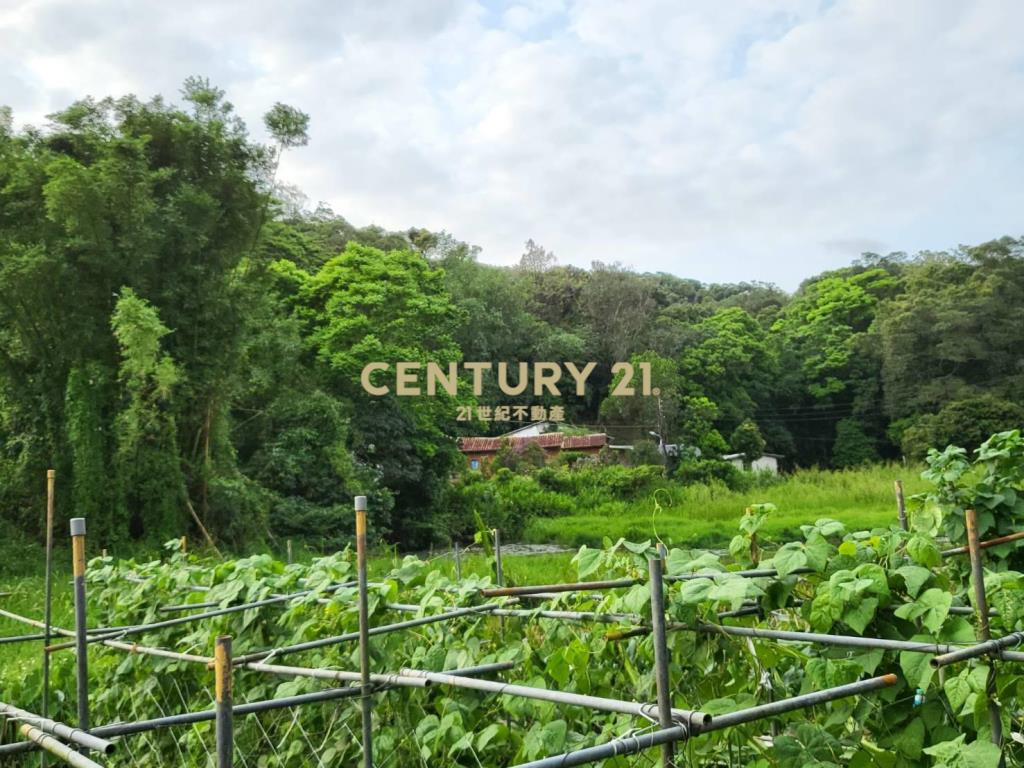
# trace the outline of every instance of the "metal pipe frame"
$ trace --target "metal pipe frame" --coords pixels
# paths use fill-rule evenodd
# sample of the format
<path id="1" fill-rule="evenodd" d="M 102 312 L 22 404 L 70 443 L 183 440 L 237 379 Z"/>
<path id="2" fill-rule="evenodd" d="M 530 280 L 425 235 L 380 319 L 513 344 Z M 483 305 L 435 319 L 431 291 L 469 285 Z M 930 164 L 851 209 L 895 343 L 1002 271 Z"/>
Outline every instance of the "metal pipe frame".
<path id="1" fill-rule="evenodd" d="M 709 634 L 731 635 L 758 639 L 775 640 L 882 650 L 914 652 L 928 654 L 941 654 L 961 650 L 959 647 L 943 643 L 927 643 L 879 638 L 796 631 L 775 630 L 746 627 L 706 624 L 694 626 L 677 624 L 671 624 L 668 629 L 682 631 L 694 631 Z M 1013 661 L 1024 661 L 1024 653 L 1004 653 L 1004 658 Z M 986 651 L 981 651 L 975 655 L 981 655 Z"/>
<path id="2" fill-rule="evenodd" d="M 53 755 L 74 768 L 102 768 L 101 765 L 79 753 L 69 746 L 25 722 L 19 729 L 21 734 L 33 744 Z"/>
<path id="3" fill-rule="evenodd" d="M 12 705 L 0 702 L 0 715 L 12 719 L 27 723 L 47 734 L 87 749 L 105 754 L 110 754 L 116 749 L 114 744 L 80 729 L 72 727 L 57 721 L 37 715 Z"/>
<path id="4" fill-rule="evenodd" d="M 87 643 L 101 642 L 106 639 L 117 639 L 128 636 L 216 617 L 281 603 L 317 592 L 330 593 L 349 585 L 347 584 L 330 585 L 320 590 L 308 590 L 290 595 L 276 596 L 253 602 L 230 606 L 197 614 L 193 614 L 155 622 L 105 630 L 92 630 L 87 639 Z M 68 643 L 49 646 L 51 651 L 63 650 L 73 645 Z"/>
<path id="5" fill-rule="evenodd" d="M 465 678 L 443 673 L 437 673 L 414 669 L 402 668 L 400 675 L 423 678 L 432 683 L 503 695 L 546 701 L 569 706 L 576 706 L 600 711 L 639 716 L 656 721 L 658 713 L 657 705 L 532 687 L 517 684 Z M 694 731 L 711 723 L 711 715 L 698 711 L 671 708 L 673 721 L 687 723 Z"/>
<path id="6" fill-rule="evenodd" d="M 166 728 L 188 726 L 196 723 L 216 720 L 217 709 L 203 710 L 138 721 L 105 725 L 93 729 L 92 735 L 112 738 L 132 735 Z M 358 696 L 361 692 L 361 686 L 346 686 L 309 693 L 234 705 L 232 709 L 234 717 L 238 717 L 333 700 Z M 463 676 L 474 676 L 506 671 L 515 667 L 512 662 L 501 662 L 452 670 L 448 674 Z M 37 747 L 34 743 L 20 742 L 0 746 L 0 757 L 31 751 Z M 378 685 L 375 692 L 382 692 L 395 689 L 396 685 Z"/>
<path id="7" fill-rule="evenodd" d="M 600 745 L 520 764 L 514 768 L 565 768 L 584 765 L 620 756 L 636 754 L 652 747 L 685 740 L 698 733 L 708 732 L 770 717 L 855 695 L 860 695 L 893 685 L 899 680 L 894 674 L 879 677 L 795 697 L 715 717 L 698 732 L 692 732 L 683 724 L 641 735 L 622 738 Z"/>
<path id="8" fill-rule="evenodd" d="M 484 604 L 484 605 L 461 608 L 440 614 L 431 615 L 396 623 L 367 628 L 367 636 L 370 637 L 461 617 L 493 611 L 499 608 L 498 604 Z M 313 640 L 269 650 L 255 652 L 238 657 L 235 661 L 236 665 L 243 664 L 271 657 L 276 657 L 348 642 L 360 640 L 361 630 L 330 637 Z"/>

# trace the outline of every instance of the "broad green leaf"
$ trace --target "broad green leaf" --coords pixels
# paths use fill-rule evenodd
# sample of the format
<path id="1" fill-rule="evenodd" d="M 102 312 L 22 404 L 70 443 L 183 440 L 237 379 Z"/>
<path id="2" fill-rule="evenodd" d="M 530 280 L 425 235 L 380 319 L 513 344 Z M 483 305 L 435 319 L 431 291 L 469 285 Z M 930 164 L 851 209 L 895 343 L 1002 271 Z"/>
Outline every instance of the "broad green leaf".
<path id="1" fill-rule="evenodd" d="M 922 587 L 932 576 L 932 572 L 928 569 L 923 567 L 911 565 L 907 565 L 897 569 L 895 573 L 902 577 L 906 585 L 908 594 L 912 597 L 916 597 Z"/>
<path id="2" fill-rule="evenodd" d="M 780 577 L 784 577 L 798 569 L 807 566 L 808 562 L 808 557 L 803 544 L 798 542 L 791 542 L 781 546 L 772 559 L 772 564 L 777 571 Z"/>
<path id="3" fill-rule="evenodd" d="M 907 684 L 912 688 L 918 688 L 927 689 L 936 670 L 930 664 L 931 655 L 927 653 L 922 653 L 907 651 L 902 651 L 899 655 L 900 666 Z"/>
<path id="4" fill-rule="evenodd" d="M 944 590 L 933 588 L 925 591 L 918 599 L 918 603 L 927 609 L 921 618 L 922 625 L 933 633 L 938 633 L 949 612 L 952 601 L 952 595 Z"/>
<path id="5" fill-rule="evenodd" d="M 856 556 L 857 552 L 857 546 L 855 542 L 850 540 L 848 540 L 841 543 L 838 548 L 838 554 L 840 555 L 852 557 Z"/>
<path id="6" fill-rule="evenodd" d="M 919 565 L 927 567 L 935 567 L 940 565 L 942 560 L 940 551 L 932 539 L 922 535 L 913 535 L 907 545 L 907 552 L 912 559 Z"/>
<path id="7" fill-rule="evenodd" d="M 685 604 L 696 604 L 708 599 L 708 594 L 714 584 L 712 579 L 702 578 L 684 581 L 680 590 L 680 599 Z"/>
<path id="8" fill-rule="evenodd" d="M 604 551 L 599 549 L 591 549 L 584 545 L 580 549 L 574 559 L 577 565 L 578 576 L 582 579 L 592 574 L 598 570 L 604 556 Z"/>
<path id="9" fill-rule="evenodd" d="M 834 552 L 834 548 L 822 534 L 815 531 L 810 534 L 807 538 L 805 549 L 807 565 L 816 571 L 820 572 L 825 570 L 828 560 Z"/>
<path id="10" fill-rule="evenodd" d="M 875 598 L 866 598 L 861 600 L 856 604 L 846 609 L 842 616 L 842 621 L 852 628 L 858 634 L 862 634 L 867 626 L 874 618 L 879 601 Z"/>
<path id="11" fill-rule="evenodd" d="M 842 615 L 846 605 L 835 592 L 830 584 L 826 583 L 819 586 L 819 591 L 812 603 L 809 617 L 809 621 L 813 629 L 818 632 L 827 632 Z"/>

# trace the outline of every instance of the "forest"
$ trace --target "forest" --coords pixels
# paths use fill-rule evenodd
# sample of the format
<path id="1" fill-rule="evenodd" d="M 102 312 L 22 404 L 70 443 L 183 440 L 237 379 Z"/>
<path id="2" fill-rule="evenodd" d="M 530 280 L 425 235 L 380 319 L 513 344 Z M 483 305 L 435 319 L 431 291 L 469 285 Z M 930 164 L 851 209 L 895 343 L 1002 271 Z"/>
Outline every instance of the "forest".
<path id="1" fill-rule="evenodd" d="M 277 103 L 264 116 L 270 143 L 255 142 L 223 92 L 200 77 L 186 80 L 179 104 L 128 97 L 78 100 L 40 127 L 16 127 L 10 110 L 0 111 L 0 530 L 40 535 L 44 472 L 57 469 L 59 530 L 72 515 L 89 518 L 90 534 L 109 545 L 157 545 L 200 524 L 229 549 L 296 535 L 339 542 L 351 534 L 351 497 L 370 497 L 372 536 L 413 549 L 449 539 L 443 516 L 466 464 L 455 442 L 460 435 L 501 434 L 508 424 L 457 421 L 460 405 L 562 405 L 567 423 L 606 432 L 641 449 L 653 430 L 689 450 L 671 471 L 680 479 L 716 476 L 726 452 L 781 454 L 787 467 L 849 468 L 881 460 L 921 460 L 929 447 L 954 442 L 972 451 L 991 434 L 1024 424 L 1024 239 L 992 232 L 993 240 L 940 252 L 852 254 L 849 266 L 808 277 L 792 294 L 765 283 L 707 284 L 668 273 L 640 273 L 615 262 L 571 267 L 530 239 L 515 267 L 488 266 L 477 248 L 448 232 L 357 227 L 323 204 L 313 205 L 277 178 L 281 156 L 308 143 L 309 118 L 296 108 Z M 598 362 L 582 397 L 567 385 L 559 398 L 506 395 L 491 376 L 478 397 L 469 386 L 433 397 L 370 396 L 359 383 L 368 362 L 550 361 Z M 660 397 L 610 398 L 612 362 L 649 363 Z"/>

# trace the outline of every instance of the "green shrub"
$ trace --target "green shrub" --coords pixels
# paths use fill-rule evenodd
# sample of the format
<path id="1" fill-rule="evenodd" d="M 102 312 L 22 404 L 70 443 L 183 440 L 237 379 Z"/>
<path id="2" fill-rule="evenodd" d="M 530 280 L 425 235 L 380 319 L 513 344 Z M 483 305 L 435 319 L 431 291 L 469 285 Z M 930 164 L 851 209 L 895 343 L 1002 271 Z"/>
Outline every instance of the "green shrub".
<path id="1" fill-rule="evenodd" d="M 1024 407 L 988 394 L 950 402 L 935 414 L 925 414 L 910 420 L 901 420 L 892 426 L 900 425 L 897 435 L 901 449 L 908 458 L 919 459 L 925 456 L 932 447 L 940 449 L 948 445 L 958 445 L 972 452 L 995 433 L 1024 427 Z"/>
<path id="2" fill-rule="evenodd" d="M 665 458 L 654 441 L 648 440 L 642 440 L 634 443 L 634 450 L 630 452 L 629 459 L 630 465 L 635 467 L 646 465 L 663 465 L 665 462 Z"/>
<path id="3" fill-rule="evenodd" d="M 833 448 L 833 465 L 838 468 L 848 468 L 862 465 L 877 461 L 878 455 L 873 441 L 864 431 L 860 421 L 852 418 L 848 418 L 838 421 L 836 429 L 836 437 Z"/>
<path id="4" fill-rule="evenodd" d="M 552 517 L 568 515 L 577 511 L 572 496 L 545 488 L 534 476 L 516 474 L 503 466 L 489 479 L 475 473 L 467 474 L 453 482 L 444 494 L 442 515 L 446 532 L 452 539 L 465 539 L 471 536 L 476 527 L 475 518 L 477 513 L 487 526 L 500 528 L 505 536 L 511 539 L 521 536 L 528 521 L 535 517 Z"/>
<path id="5" fill-rule="evenodd" d="M 751 473 L 745 473 L 730 462 L 719 459 L 692 459 L 681 462 L 673 475 L 674 479 L 688 485 L 693 484 L 710 484 L 718 482 L 733 490 L 744 490 L 752 487 L 755 481 L 755 476 Z"/>

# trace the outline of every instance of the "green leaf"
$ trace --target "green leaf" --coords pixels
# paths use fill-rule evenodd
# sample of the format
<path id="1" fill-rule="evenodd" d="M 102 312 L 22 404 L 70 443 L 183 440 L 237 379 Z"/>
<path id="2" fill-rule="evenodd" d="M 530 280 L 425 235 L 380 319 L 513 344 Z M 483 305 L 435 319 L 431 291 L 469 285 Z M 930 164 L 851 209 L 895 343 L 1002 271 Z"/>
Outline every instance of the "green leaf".
<path id="1" fill-rule="evenodd" d="M 807 565 L 818 572 L 824 571 L 826 567 L 828 560 L 833 554 L 834 548 L 822 534 L 815 531 L 810 534 L 807 538 L 805 549 Z"/>
<path id="2" fill-rule="evenodd" d="M 895 573 L 902 577 L 906 585 L 908 594 L 912 597 L 916 597 L 921 588 L 932 576 L 932 572 L 928 569 L 923 567 L 911 565 L 907 565 L 896 569 Z"/>
<path id="3" fill-rule="evenodd" d="M 966 672 L 962 672 L 954 677 L 947 677 L 943 686 L 944 692 L 954 713 L 960 714 L 971 691 Z"/>
<path id="4" fill-rule="evenodd" d="M 842 621 L 852 628 L 858 634 L 863 634 L 864 630 L 874 617 L 879 601 L 875 598 L 865 598 L 855 605 L 846 609 L 842 616 Z"/>
<path id="5" fill-rule="evenodd" d="M 604 555 L 604 551 L 600 549 L 591 549 L 584 545 L 580 549 L 574 558 L 577 565 L 578 577 L 582 579 L 594 573 L 600 566 Z"/>
<path id="6" fill-rule="evenodd" d="M 714 584 L 711 579 L 703 578 L 689 580 L 683 582 L 680 592 L 680 600 L 685 604 L 690 605 L 699 603 L 708 599 L 708 594 Z"/>
<path id="7" fill-rule="evenodd" d="M 693 552 L 688 550 L 674 550 L 670 552 L 667 562 L 669 574 L 675 575 L 706 571 L 715 571 L 719 572 L 724 570 L 719 557 L 712 553 L 704 552 L 695 557 Z"/>
<path id="8" fill-rule="evenodd" d="M 899 752 L 905 757 L 916 762 L 920 757 L 925 738 L 925 727 L 923 723 L 920 719 L 914 719 L 895 737 L 894 744 Z"/>
<path id="9" fill-rule="evenodd" d="M 930 664 L 931 655 L 927 653 L 922 653 L 907 651 L 902 651 L 899 656 L 900 667 L 908 684 L 911 688 L 918 688 L 927 689 L 936 670 Z M 924 638 L 922 642 L 928 642 L 929 638 Z"/>
<path id="10" fill-rule="evenodd" d="M 635 543 L 627 541 L 623 541 L 622 544 L 627 550 L 635 554 L 646 554 L 651 547 L 651 540 L 649 539 L 643 542 Z"/>
<path id="11" fill-rule="evenodd" d="M 972 743 L 965 745 L 965 735 L 961 735 L 954 740 L 946 741 L 924 748 L 923 752 L 935 758 L 932 768 L 996 768 L 999 764 L 1001 756 L 1000 750 L 990 741 L 983 739 L 977 739 Z"/>
<path id="12" fill-rule="evenodd" d="M 930 567 L 940 566 L 942 559 L 940 551 L 932 539 L 926 537 L 921 535 L 913 535 L 907 545 L 907 552 L 912 559 L 921 566 Z"/>
<path id="13" fill-rule="evenodd" d="M 748 596 L 755 596 L 762 591 L 750 580 L 739 576 L 729 578 L 717 579 L 708 593 L 708 598 L 717 602 L 729 603 L 731 610 L 737 610 Z"/>
<path id="14" fill-rule="evenodd" d="M 840 555 L 852 557 L 856 556 L 857 552 L 857 546 L 855 542 L 850 540 L 848 540 L 841 543 L 838 548 L 838 554 Z"/>
<path id="15" fill-rule="evenodd" d="M 885 571 L 881 566 L 874 563 L 864 563 L 853 570 L 858 579 L 870 579 L 872 584 L 866 591 L 877 596 L 887 603 L 890 596 L 890 591 L 887 576 Z"/>
<path id="16" fill-rule="evenodd" d="M 831 584 L 826 583 L 819 586 L 819 591 L 812 603 L 809 617 L 809 621 L 813 629 L 818 632 L 827 632 L 842 615 L 845 608 L 845 603 L 834 590 Z"/>
<path id="17" fill-rule="evenodd" d="M 505 741 L 507 737 L 507 727 L 501 723 L 491 723 L 479 733 L 476 739 L 476 747 L 477 751 L 484 751 L 492 742 L 499 744 Z"/>
<path id="18" fill-rule="evenodd" d="M 921 618 L 922 625 L 933 633 L 938 633 L 949 612 L 952 601 L 952 594 L 937 588 L 933 588 L 925 591 L 918 599 L 918 603 L 927 609 Z"/>
<path id="19" fill-rule="evenodd" d="M 772 564 L 777 571 L 780 577 L 785 577 L 795 570 L 807 566 L 808 562 L 808 557 L 803 544 L 799 542 L 790 542 L 779 548 L 772 559 Z"/>
<path id="20" fill-rule="evenodd" d="M 549 656 L 544 670 L 558 683 L 559 687 L 563 688 L 567 685 L 570 675 L 570 665 L 566 659 L 564 651 L 560 649 Z"/>

